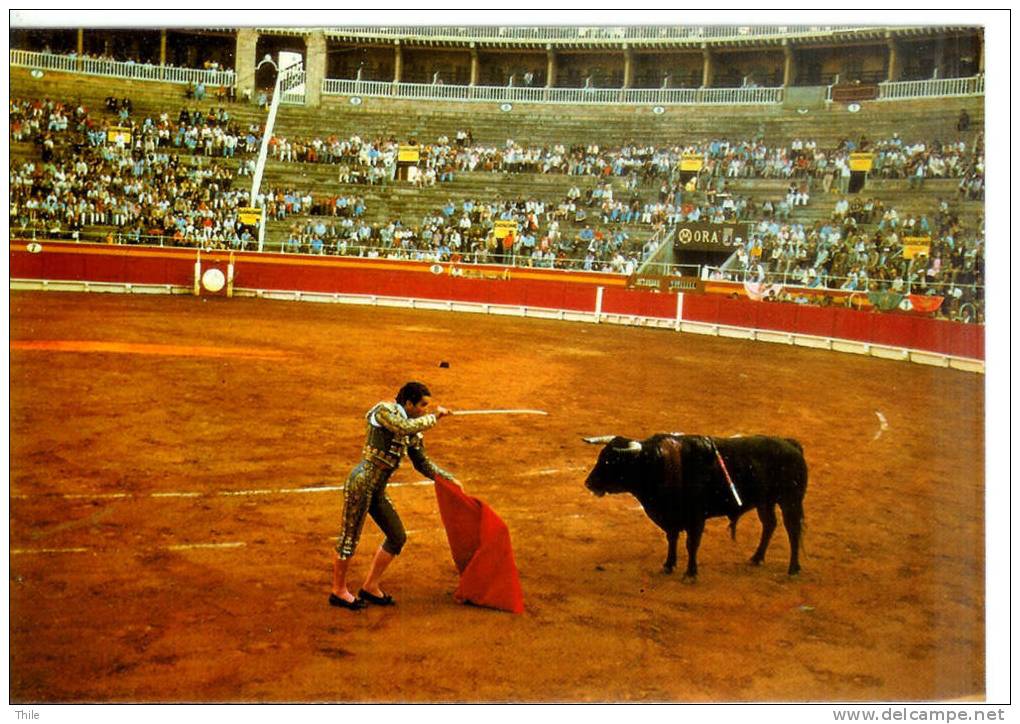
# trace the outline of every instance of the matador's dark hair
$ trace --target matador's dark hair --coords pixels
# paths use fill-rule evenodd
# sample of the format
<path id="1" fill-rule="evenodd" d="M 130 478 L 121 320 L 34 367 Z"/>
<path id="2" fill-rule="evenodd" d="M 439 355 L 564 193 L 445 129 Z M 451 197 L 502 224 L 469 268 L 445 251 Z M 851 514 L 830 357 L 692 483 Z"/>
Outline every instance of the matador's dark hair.
<path id="1" fill-rule="evenodd" d="M 431 393 L 426 385 L 420 382 L 412 381 L 405 384 L 398 392 L 396 398 L 396 402 L 401 405 L 408 401 L 416 405 L 424 396 L 431 396 Z"/>

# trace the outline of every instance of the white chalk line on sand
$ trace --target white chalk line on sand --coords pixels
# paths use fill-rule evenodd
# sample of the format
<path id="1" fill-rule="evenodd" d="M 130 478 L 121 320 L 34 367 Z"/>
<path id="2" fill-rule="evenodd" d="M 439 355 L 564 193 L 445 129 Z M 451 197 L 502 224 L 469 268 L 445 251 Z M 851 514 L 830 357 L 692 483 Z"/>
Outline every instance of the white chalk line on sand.
<path id="1" fill-rule="evenodd" d="M 877 440 L 881 436 L 883 432 L 889 428 L 887 420 L 883 413 L 879 411 L 874 412 L 878 418 L 880 422 L 880 428 L 873 437 L 873 441 Z"/>
<path id="2" fill-rule="evenodd" d="M 165 546 L 165 550 L 179 550 L 202 549 L 214 549 L 237 548 L 246 546 L 246 543 L 242 541 L 235 541 L 233 542 L 209 543 L 201 543 L 179 544 Z"/>
<path id="3" fill-rule="evenodd" d="M 157 547 L 151 550 L 181 551 L 199 549 L 231 549 L 245 547 L 246 543 L 242 541 L 206 543 L 196 543 L 176 544 Z M 102 549 L 93 549 L 82 547 L 69 547 L 64 548 L 18 549 L 11 549 L 11 555 L 52 554 L 85 553 L 94 552 L 103 552 Z"/>
<path id="4" fill-rule="evenodd" d="M 119 493 L 75 494 L 57 494 L 61 498 L 70 499 L 176 498 L 194 498 L 206 496 L 231 496 L 318 493 L 344 490 L 342 486 L 307 486 L 295 488 L 256 489 L 243 491 L 219 491 L 211 493 L 187 492 L 161 492 L 145 494 Z M 178 544 L 163 546 L 155 550 L 177 551 L 199 549 L 234 549 L 246 546 L 244 541 L 219 543 L 200 543 Z M 77 547 L 70 548 L 11 549 L 11 555 L 50 554 L 62 554 L 100 552 L 102 550 Z M 513 477 L 537 477 L 587 469 L 587 466 L 571 466 L 563 468 L 547 468 L 520 473 Z M 391 483 L 387 487 L 419 487 L 433 485 L 433 480 L 421 480 L 417 481 Z M 51 494 L 32 495 L 11 495 L 12 498 L 23 499 L 34 497 L 55 497 Z M 464 478 L 468 481 L 476 478 Z"/>
<path id="5" fill-rule="evenodd" d="M 266 488 L 230 491 L 212 491 L 208 492 L 188 491 L 169 491 L 146 493 L 121 492 L 117 493 L 62 493 L 10 494 L 11 499 L 51 498 L 56 497 L 69 500 L 88 499 L 120 499 L 234 497 L 280 495 L 318 493 L 344 491 L 344 485 L 329 485 L 327 486 L 307 486 L 292 488 Z M 570 466 L 563 468 L 547 468 L 522 472 L 511 477 L 537 477 L 584 470 L 589 466 Z M 425 479 L 416 481 L 389 483 L 386 488 L 420 487 L 433 485 L 433 481 Z M 468 483 L 481 478 L 476 477 L 462 479 Z"/>

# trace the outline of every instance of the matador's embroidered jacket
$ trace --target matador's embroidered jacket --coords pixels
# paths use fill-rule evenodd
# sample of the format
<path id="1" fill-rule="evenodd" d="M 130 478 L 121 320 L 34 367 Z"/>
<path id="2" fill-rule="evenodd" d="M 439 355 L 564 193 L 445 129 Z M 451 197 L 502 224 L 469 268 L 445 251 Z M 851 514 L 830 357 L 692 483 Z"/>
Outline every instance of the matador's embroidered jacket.
<path id="1" fill-rule="evenodd" d="M 377 404 L 366 413 L 367 427 L 367 436 L 363 454 L 364 459 L 383 469 L 391 471 L 398 467 L 406 451 L 415 469 L 430 479 L 434 479 L 438 476 L 449 478 L 453 476 L 433 463 L 428 457 L 425 450 L 423 432 L 436 424 L 438 418 L 432 413 L 413 419 L 408 418 L 405 409 L 397 403 L 385 401 Z"/>

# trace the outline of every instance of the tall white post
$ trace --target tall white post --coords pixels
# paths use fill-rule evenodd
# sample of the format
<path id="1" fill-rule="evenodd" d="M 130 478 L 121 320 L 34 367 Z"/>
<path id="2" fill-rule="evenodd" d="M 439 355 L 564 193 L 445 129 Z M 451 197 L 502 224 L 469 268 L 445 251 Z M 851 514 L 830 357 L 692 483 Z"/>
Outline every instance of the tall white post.
<path id="1" fill-rule="evenodd" d="M 595 317 L 595 322 L 596 324 L 600 323 L 604 289 L 602 286 L 598 286 L 596 292 Z"/>
<path id="2" fill-rule="evenodd" d="M 196 258 L 194 270 L 194 283 L 193 292 L 194 296 L 200 296 L 201 292 L 201 266 L 200 257 L 201 251 L 199 248 L 196 252 Z"/>
<path id="3" fill-rule="evenodd" d="M 283 70 L 278 70 L 273 95 L 263 134 L 259 155 L 254 173 L 249 202 L 251 207 L 255 207 L 255 201 L 259 191 L 267 157 L 269 141 L 273 132 L 277 111 L 280 103 L 283 74 Z M 265 212 L 263 207 L 259 228 L 258 250 L 263 252 L 265 232 Z"/>
<path id="4" fill-rule="evenodd" d="M 260 216 L 258 232 L 258 252 L 263 252 L 264 248 L 265 230 L 266 222 L 265 207 L 260 208 Z"/>

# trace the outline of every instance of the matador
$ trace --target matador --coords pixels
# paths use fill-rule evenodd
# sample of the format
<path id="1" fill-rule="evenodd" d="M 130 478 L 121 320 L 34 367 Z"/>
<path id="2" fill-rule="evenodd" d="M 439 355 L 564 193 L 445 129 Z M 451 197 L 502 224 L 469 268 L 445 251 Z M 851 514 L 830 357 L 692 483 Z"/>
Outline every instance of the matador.
<path id="1" fill-rule="evenodd" d="M 383 606 L 394 605 L 393 597 L 380 591 L 379 583 L 384 570 L 401 551 L 407 538 L 401 519 L 386 493 L 386 485 L 395 470 L 399 467 L 405 452 L 418 472 L 435 481 L 439 476 L 460 485 L 455 478 L 430 460 L 425 450 L 423 433 L 451 412 L 443 407 L 437 407 L 434 414 L 427 411 L 431 403 L 431 392 L 421 382 L 409 382 L 400 389 L 394 402 L 380 401 L 366 413 L 367 433 L 361 460 L 349 475 L 344 490 L 344 505 L 341 532 L 335 548 L 332 589 L 329 601 L 331 605 L 357 611 L 370 603 Z M 374 558 L 368 575 L 356 598 L 347 588 L 346 580 L 348 565 L 358 545 L 366 514 L 372 518 L 386 536 Z"/>

